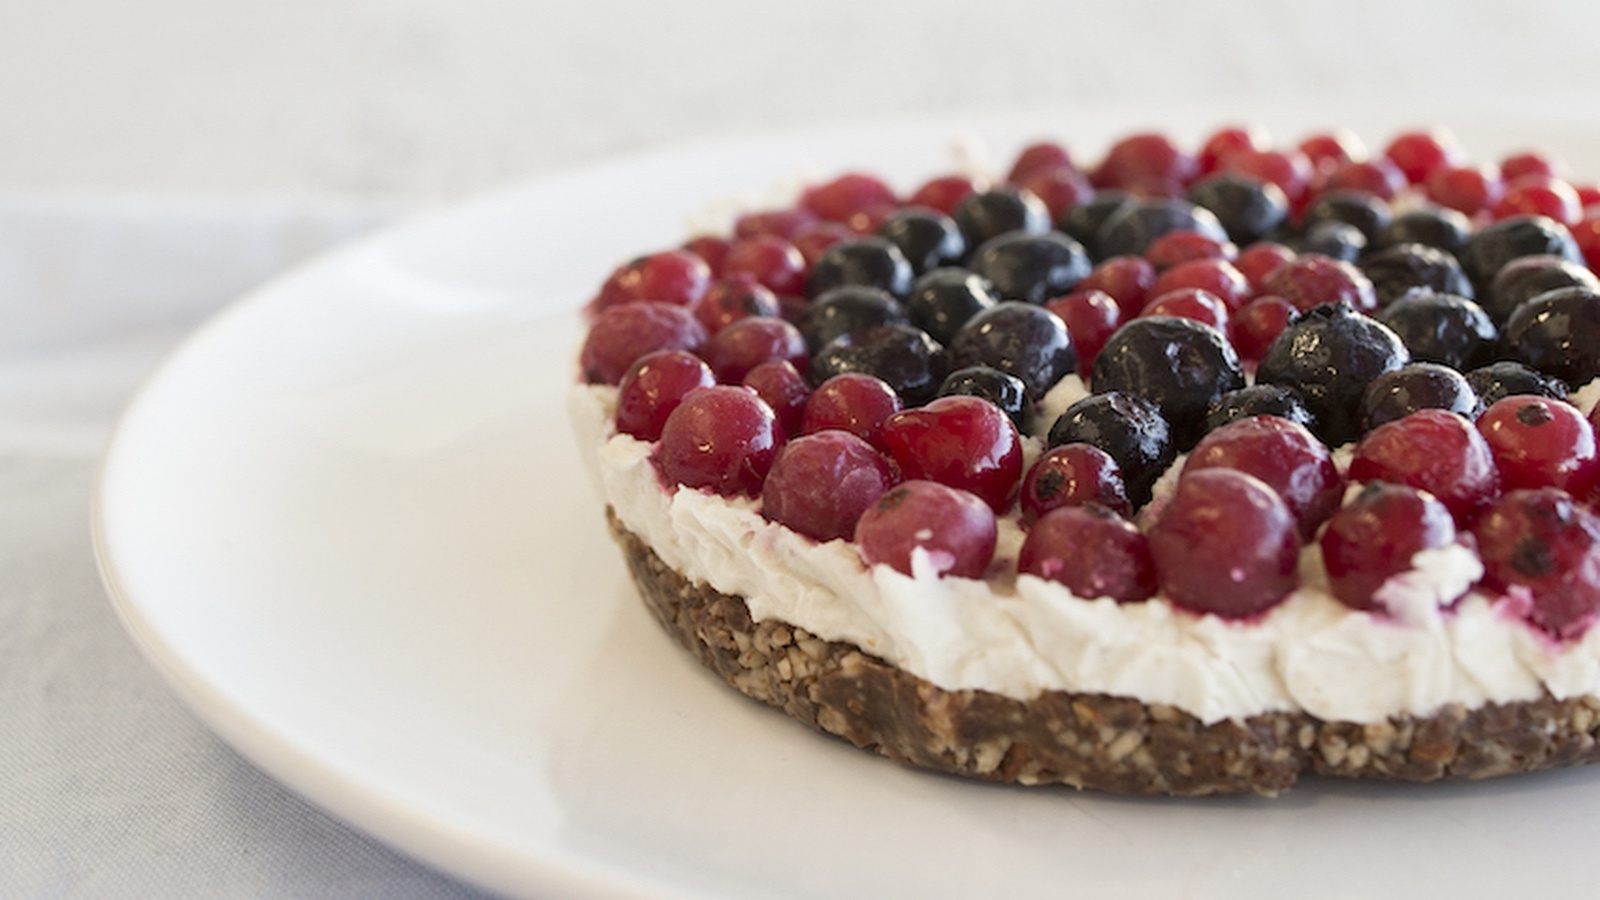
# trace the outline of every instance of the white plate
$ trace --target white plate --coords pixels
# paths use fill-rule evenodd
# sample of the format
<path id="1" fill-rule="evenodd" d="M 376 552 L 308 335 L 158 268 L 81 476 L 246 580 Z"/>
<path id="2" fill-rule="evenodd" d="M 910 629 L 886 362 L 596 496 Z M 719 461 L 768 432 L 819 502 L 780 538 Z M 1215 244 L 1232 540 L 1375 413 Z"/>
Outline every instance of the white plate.
<path id="1" fill-rule="evenodd" d="M 794 897 L 1031 895 L 1334 898 L 1406 893 L 1462 897 L 1586 893 L 1599 881 L 1600 771 L 1576 771 L 1467 786 L 1395 787 L 1310 782 L 1279 800 L 1149 801 L 990 786 L 905 770 L 812 732 L 718 684 L 659 632 L 633 594 L 572 445 L 562 406 L 579 327 L 573 311 L 618 260 L 680 240 L 687 212 L 786 183 L 798 172 L 866 166 L 901 175 L 902 187 L 950 166 L 955 124 L 925 121 L 693 147 L 598 167 L 483 201 L 365 243 L 277 282 L 208 324 L 162 368 L 127 411 L 106 461 L 96 509 L 97 544 L 108 588 L 131 633 L 178 693 L 220 734 L 263 768 L 331 811 L 414 855 L 488 887 L 526 895 Z M 972 128 L 1009 152 L 1022 138 L 1056 133 L 1092 150 L 1143 121 L 1018 116 Z M 1597 133 L 1527 126 L 1589 172 L 1600 173 Z M 1480 156 L 1525 145 L 1503 124 L 1460 130 Z M 1405 119 L 1327 115 L 1381 139 Z M 1192 138 L 1222 117 L 1190 112 L 1177 131 Z M 1289 136 L 1320 122 L 1269 117 Z"/>

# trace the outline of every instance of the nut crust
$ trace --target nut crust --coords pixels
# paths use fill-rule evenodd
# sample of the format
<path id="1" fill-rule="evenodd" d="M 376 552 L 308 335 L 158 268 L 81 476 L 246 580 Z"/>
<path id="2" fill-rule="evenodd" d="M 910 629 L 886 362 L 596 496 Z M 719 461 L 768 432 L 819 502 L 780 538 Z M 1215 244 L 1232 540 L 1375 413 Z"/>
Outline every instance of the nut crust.
<path id="1" fill-rule="evenodd" d="M 1548 695 L 1529 701 L 1468 708 L 1451 704 L 1427 716 L 1398 716 L 1379 723 L 1327 722 L 1299 712 L 1270 713 L 1208 724 L 1175 707 L 1109 695 L 1048 691 L 1027 702 L 981 690 L 945 690 L 844 642 L 825 641 L 781 620 L 752 621 L 744 600 L 686 580 L 608 512 L 608 520 L 648 608 L 679 643 L 744 694 L 778 708 L 807 725 L 907 765 L 975 778 L 1029 785 L 1058 784 L 1117 793 L 1183 795 L 1276 794 L 1292 786 L 1302 772 L 1352 778 L 1425 782 L 1449 779 L 1477 779 L 1584 764 L 1600 758 L 1600 698 L 1558 700 Z"/>

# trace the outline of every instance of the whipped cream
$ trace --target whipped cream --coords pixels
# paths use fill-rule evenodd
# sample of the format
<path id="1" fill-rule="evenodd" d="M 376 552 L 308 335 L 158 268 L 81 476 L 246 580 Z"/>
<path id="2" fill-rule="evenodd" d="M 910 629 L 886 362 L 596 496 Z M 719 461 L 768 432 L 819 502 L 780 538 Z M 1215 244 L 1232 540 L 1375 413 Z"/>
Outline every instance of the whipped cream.
<path id="1" fill-rule="evenodd" d="M 612 387 L 576 385 L 568 406 L 592 475 L 618 519 L 678 572 L 724 593 L 743 596 L 754 620 L 779 619 L 826 639 L 851 643 L 946 690 L 981 689 L 1024 700 L 1050 690 L 1112 694 L 1176 706 L 1207 723 L 1270 712 L 1303 711 L 1323 719 L 1369 723 L 1404 714 L 1425 715 L 1450 702 L 1473 706 L 1535 699 L 1546 691 L 1558 699 L 1600 694 L 1600 627 L 1573 643 L 1560 643 L 1516 618 L 1503 601 L 1468 590 L 1483 572 L 1475 553 L 1460 545 L 1423 551 L 1381 589 L 1388 615 L 1349 610 L 1331 596 L 1316 542 L 1301 551 L 1302 586 L 1261 618 L 1242 623 L 1180 610 L 1161 598 L 1134 604 L 1077 597 L 1059 583 L 1016 573 L 1014 562 L 1024 537 L 1015 515 L 1001 519 L 999 546 L 989 580 L 939 577 L 923 566 L 911 578 L 886 566 L 866 567 L 849 541 L 816 542 L 761 517 L 756 502 L 664 485 L 649 457 L 655 445 L 616 433 L 612 425 L 616 391 Z M 1082 386 L 1062 386 L 1058 404 Z M 1600 389 L 1591 385 L 1583 399 L 1591 405 Z"/>

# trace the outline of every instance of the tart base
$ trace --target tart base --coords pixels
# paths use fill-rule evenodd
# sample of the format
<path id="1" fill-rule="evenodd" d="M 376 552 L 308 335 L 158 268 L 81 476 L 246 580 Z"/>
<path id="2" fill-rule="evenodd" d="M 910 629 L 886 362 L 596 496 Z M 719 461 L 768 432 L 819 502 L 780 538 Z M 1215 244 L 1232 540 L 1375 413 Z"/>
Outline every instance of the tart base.
<path id="1" fill-rule="evenodd" d="M 662 561 L 644 541 L 626 529 L 608 507 L 607 518 L 648 609 L 678 642 L 740 692 L 777 708 L 809 726 L 906 765 L 979 779 L 1028 785 L 1057 784 L 1116 793 L 1194 796 L 1232 794 L 1275 795 L 1291 787 L 1301 774 L 1417 782 L 1483 778 L 1584 764 L 1600 759 L 1600 698 L 1557 699 L 1547 695 L 1534 700 L 1469 708 L 1451 704 L 1427 716 L 1397 716 L 1380 723 L 1327 722 L 1299 712 L 1270 713 L 1208 724 L 1175 707 L 1108 695 L 1049 691 L 1025 701 L 981 690 L 945 690 L 846 643 L 823 640 L 781 620 L 752 621 L 744 600 L 689 580 Z"/>

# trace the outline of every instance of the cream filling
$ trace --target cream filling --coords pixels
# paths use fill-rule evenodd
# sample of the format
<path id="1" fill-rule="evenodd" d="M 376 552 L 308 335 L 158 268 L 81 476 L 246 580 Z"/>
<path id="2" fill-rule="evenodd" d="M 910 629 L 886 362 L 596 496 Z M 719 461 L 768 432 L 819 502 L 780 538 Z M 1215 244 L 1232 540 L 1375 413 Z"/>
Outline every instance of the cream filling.
<path id="1" fill-rule="evenodd" d="M 938 577 L 923 566 L 910 578 L 884 566 L 866 568 L 848 541 L 818 543 L 762 518 L 754 502 L 664 486 L 649 458 L 654 445 L 613 432 L 614 387 L 576 386 L 570 394 L 570 413 L 594 480 L 620 521 L 688 579 L 746 599 L 754 620 L 780 619 L 828 640 L 849 642 L 946 690 L 983 689 L 1026 701 L 1048 690 L 1110 694 L 1179 707 L 1208 723 L 1269 712 L 1302 711 L 1326 720 L 1377 722 L 1398 714 L 1425 715 L 1450 702 L 1472 706 L 1536 699 L 1545 690 L 1558 699 L 1600 694 L 1600 627 L 1573 643 L 1561 644 L 1520 621 L 1497 600 L 1472 591 L 1447 610 L 1483 573 L 1480 559 L 1462 545 L 1425 551 L 1382 589 L 1389 615 L 1350 611 L 1331 596 L 1315 541 L 1301 553 L 1302 587 L 1260 619 L 1242 623 L 1179 610 L 1160 598 L 1135 605 L 1078 597 L 1057 583 L 1013 572 L 1023 535 L 1014 516 L 1003 519 L 993 577 L 987 580 Z M 1581 399 L 1591 406 L 1600 390 L 1591 384 Z"/>

